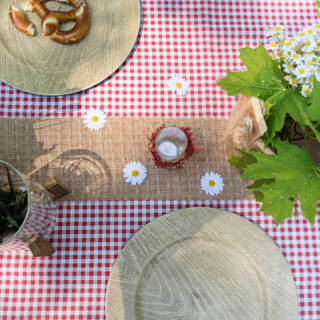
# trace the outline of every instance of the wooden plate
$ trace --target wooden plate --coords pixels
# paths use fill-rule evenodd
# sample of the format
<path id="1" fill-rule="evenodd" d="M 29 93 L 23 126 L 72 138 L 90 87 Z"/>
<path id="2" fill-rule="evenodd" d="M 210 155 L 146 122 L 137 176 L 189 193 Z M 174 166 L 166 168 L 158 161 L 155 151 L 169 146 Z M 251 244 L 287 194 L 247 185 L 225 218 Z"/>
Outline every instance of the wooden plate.
<path id="1" fill-rule="evenodd" d="M 114 72 L 123 62 L 129 54 L 136 40 L 140 24 L 140 5 L 139 0 L 87 0 L 90 11 L 90 27 L 85 37 L 77 44 L 65 45 L 54 42 L 47 37 L 43 37 L 39 18 L 36 13 L 28 13 L 29 20 L 37 26 L 37 33 L 35 37 L 29 37 L 18 31 L 11 23 L 8 12 L 11 4 L 21 9 L 22 0 L 0 0 L 0 10 L 1 23 L 0 30 L 0 79 L 7 84 L 23 91 L 43 95 L 59 95 L 77 92 L 90 87 L 102 81 Z M 54 1 L 45 4 L 51 10 L 68 11 L 73 7 Z M 74 22 L 60 25 L 62 30 L 67 30 L 74 26 Z"/>
<path id="2" fill-rule="evenodd" d="M 271 239 L 259 228 L 252 223 L 237 215 L 223 210 L 208 208 L 188 208 L 164 215 L 144 227 L 129 241 L 120 254 L 112 270 L 107 288 L 106 307 L 106 319 L 113 319 L 180 319 L 205 319 L 264 320 L 271 319 L 292 320 L 298 318 L 298 305 L 295 284 L 289 267 L 281 252 Z"/>

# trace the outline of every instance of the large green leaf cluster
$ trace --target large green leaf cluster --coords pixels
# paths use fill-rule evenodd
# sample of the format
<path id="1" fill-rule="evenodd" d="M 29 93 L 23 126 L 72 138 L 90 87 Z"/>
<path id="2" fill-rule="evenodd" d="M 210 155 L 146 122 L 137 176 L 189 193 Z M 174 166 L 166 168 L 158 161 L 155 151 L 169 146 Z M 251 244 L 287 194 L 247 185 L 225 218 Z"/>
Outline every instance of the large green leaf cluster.
<path id="1" fill-rule="evenodd" d="M 254 180 L 253 184 L 248 188 L 253 191 L 258 201 L 262 202 L 261 210 L 272 216 L 277 224 L 292 216 L 294 201 L 299 200 L 301 204 L 301 210 L 312 225 L 317 214 L 317 204 L 320 197 L 320 172 L 316 163 L 310 158 L 306 147 L 300 148 L 276 137 L 284 127 L 286 116 L 291 116 L 300 126 L 304 131 L 307 125 L 314 133 L 313 139 L 320 141 L 320 132 L 316 129 L 320 121 L 320 83 L 313 77 L 314 85 L 312 93 L 307 97 L 302 96 L 299 89 L 292 88 L 285 79 L 283 72 L 278 65 L 279 61 L 273 60 L 265 48 L 261 44 L 255 50 L 248 47 L 242 49 L 239 57 L 248 70 L 242 73 L 227 71 L 227 77 L 219 81 L 219 86 L 231 95 L 241 94 L 256 97 L 264 101 L 267 107 L 265 118 L 267 126 L 267 133 L 263 136 L 266 146 L 270 144 L 276 148 L 278 154 L 272 155 L 266 155 L 260 152 L 248 152 L 244 150 L 236 149 L 241 153 L 241 157 L 232 156 L 228 161 L 234 166 L 244 172 L 241 178 Z"/>

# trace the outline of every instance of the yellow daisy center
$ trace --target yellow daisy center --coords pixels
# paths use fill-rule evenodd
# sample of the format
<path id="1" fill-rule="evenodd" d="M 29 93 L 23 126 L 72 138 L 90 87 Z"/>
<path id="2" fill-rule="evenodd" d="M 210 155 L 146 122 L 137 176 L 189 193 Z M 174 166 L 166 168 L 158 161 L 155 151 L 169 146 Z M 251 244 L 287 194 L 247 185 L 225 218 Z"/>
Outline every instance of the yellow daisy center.
<path id="1" fill-rule="evenodd" d="M 304 74 L 305 72 L 305 68 L 304 70 L 303 68 L 299 70 L 300 75 L 301 74 Z"/>
<path id="2" fill-rule="evenodd" d="M 297 54 L 293 54 L 292 56 L 294 59 L 298 59 L 299 56 Z"/>
<path id="3" fill-rule="evenodd" d="M 306 41 L 305 46 L 307 46 L 307 47 L 311 45 L 311 41 Z"/>
<path id="4" fill-rule="evenodd" d="M 288 67 L 289 69 L 293 69 L 295 67 L 293 65 L 289 64 Z"/>
<path id="5" fill-rule="evenodd" d="M 307 52 L 308 55 L 312 55 L 314 53 L 312 52 Z"/>
<path id="6" fill-rule="evenodd" d="M 133 170 L 132 172 L 132 176 L 135 177 L 139 176 L 139 171 L 137 170 Z"/>
<path id="7" fill-rule="evenodd" d="M 304 34 L 306 33 L 302 32 L 300 34 L 299 32 L 299 37 L 302 37 L 306 35 Z"/>
<path id="8" fill-rule="evenodd" d="M 290 41 L 296 41 L 296 39 L 295 38 L 291 38 Z"/>
<path id="9" fill-rule="evenodd" d="M 180 89 L 182 88 L 182 84 L 178 82 L 177 84 L 176 82 L 176 86 L 179 90 Z"/>
<path id="10" fill-rule="evenodd" d="M 292 84 L 296 84 L 297 83 L 297 79 L 292 79 Z"/>
<path id="11" fill-rule="evenodd" d="M 309 72 L 309 73 L 313 73 L 314 71 L 314 69 L 310 69 Z"/>
<path id="12" fill-rule="evenodd" d="M 313 32 L 313 30 L 309 29 L 307 31 L 308 34 L 312 34 Z"/>
<path id="13" fill-rule="evenodd" d="M 286 44 L 287 47 L 290 47 L 292 44 L 292 42 L 288 41 Z"/>
<path id="14" fill-rule="evenodd" d="M 313 62 L 310 60 L 309 59 L 307 63 L 309 66 L 313 65 Z"/>
<path id="15" fill-rule="evenodd" d="M 304 91 L 305 94 L 309 94 L 310 93 L 310 89 L 309 88 L 305 88 Z"/>
<path id="16" fill-rule="evenodd" d="M 214 187 L 215 186 L 215 182 L 212 180 L 211 179 L 208 183 L 208 184 L 210 187 Z"/>
<path id="17" fill-rule="evenodd" d="M 317 62 L 318 59 L 317 58 L 313 58 L 313 62 Z"/>
<path id="18" fill-rule="evenodd" d="M 272 28 L 269 30 L 270 32 L 274 30 L 274 28 Z"/>
<path id="19" fill-rule="evenodd" d="M 99 119 L 98 116 L 93 116 L 91 120 L 93 120 L 91 121 L 95 123 L 98 122 Z"/>
<path id="20" fill-rule="evenodd" d="M 272 47 L 276 47 L 277 44 L 273 42 L 271 42 L 270 45 Z"/>
<path id="21" fill-rule="evenodd" d="M 288 39 L 284 38 L 280 41 L 283 43 L 286 43 L 284 42 Z"/>
<path id="22" fill-rule="evenodd" d="M 286 75 L 285 78 L 285 79 L 289 79 L 290 77 L 290 75 Z"/>
<path id="23" fill-rule="evenodd" d="M 282 27 L 278 27 L 274 30 L 279 31 L 283 30 L 280 28 Z"/>
<path id="24" fill-rule="evenodd" d="M 320 66 L 318 66 L 317 69 L 317 71 L 320 71 Z"/>
<path id="25" fill-rule="evenodd" d="M 313 83 L 313 78 L 311 78 L 311 82 Z"/>
<path id="26" fill-rule="evenodd" d="M 277 57 L 280 57 L 281 55 L 280 51 L 279 53 L 278 51 L 276 54 Z"/>

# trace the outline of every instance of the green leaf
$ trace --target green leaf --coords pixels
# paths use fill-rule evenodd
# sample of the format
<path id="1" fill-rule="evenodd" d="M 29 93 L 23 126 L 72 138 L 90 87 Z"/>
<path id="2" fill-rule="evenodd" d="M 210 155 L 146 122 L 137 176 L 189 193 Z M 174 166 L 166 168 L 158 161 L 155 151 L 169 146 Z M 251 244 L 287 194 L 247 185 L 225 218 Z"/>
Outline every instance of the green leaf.
<path id="1" fill-rule="evenodd" d="M 5 214 L 10 215 L 11 213 L 11 212 L 8 208 L 6 204 L 4 202 L 0 201 L 0 209 L 1 211 L 7 213 Z"/>
<path id="2" fill-rule="evenodd" d="M 21 214 L 21 219 L 24 220 L 26 214 L 28 209 L 28 205 L 26 205 L 26 206 L 23 210 Z"/>
<path id="3" fill-rule="evenodd" d="M 5 192 L 0 188 L 0 196 L 2 201 L 8 204 L 11 200 L 9 198 Z"/>
<path id="4" fill-rule="evenodd" d="M 9 203 L 7 207 L 10 211 L 10 212 L 14 213 L 15 211 L 15 202 L 13 201 Z"/>
<path id="5" fill-rule="evenodd" d="M 16 220 L 12 218 L 12 217 L 8 215 L 7 217 L 6 215 L 6 220 L 12 225 L 18 228 L 19 228 L 19 226 L 16 221 Z"/>
<path id="6" fill-rule="evenodd" d="M 313 78 L 313 83 L 314 83 L 312 92 L 308 95 L 308 99 L 310 99 L 312 100 L 312 104 L 305 110 L 308 116 L 311 121 L 320 121 L 320 83 L 316 78 L 314 73 Z"/>
<path id="7" fill-rule="evenodd" d="M 305 123 L 299 109 L 296 105 L 297 100 L 303 105 L 307 105 L 308 98 L 303 97 L 300 92 L 288 87 L 288 83 L 284 78 L 281 71 L 278 66 L 276 61 L 272 59 L 267 51 L 260 42 L 258 47 L 254 49 L 248 47 L 241 49 L 241 53 L 239 57 L 247 67 L 247 71 L 242 73 L 227 71 L 227 77 L 220 80 L 219 85 L 222 89 L 226 90 L 230 96 L 240 94 L 256 97 L 264 101 L 268 106 L 268 115 L 266 115 L 266 122 L 268 130 L 266 134 L 265 143 L 267 144 L 271 143 L 277 131 L 280 132 L 284 124 L 284 118 L 288 112 L 304 129 Z"/>
<path id="8" fill-rule="evenodd" d="M 257 201 L 262 202 L 263 202 L 264 196 L 264 194 L 260 191 L 256 191 L 254 190 L 264 185 L 265 184 L 269 185 L 271 183 L 275 182 L 275 179 L 273 178 L 271 179 L 261 179 L 254 182 L 251 186 L 247 187 L 247 189 L 252 190 L 253 190 L 253 192 Z"/>
<path id="9" fill-rule="evenodd" d="M 16 196 L 12 180 L 10 172 L 6 165 L 5 166 L 7 173 L 8 182 L 10 187 L 11 198 L 14 200 L 16 199 Z"/>
<path id="10" fill-rule="evenodd" d="M 257 162 L 256 158 L 253 156 L 248 152 L 243 149 L 241 149 L 235 148 L 235 150 L 239 152 L 242 156 L 243 157 L 240 157 L 232 155 L 231 156 L 228 160 L 228 161 L 231 165 L 235 167 L 239 170 L 242 171 L 246 169 L 248 165 L 250 165 Z"/>
<path id="11" fill-rule="evenodd" d="M 279 138 L 274 140 L 278 153 L 277 155 L 268 155 L 258 152 L 248 152 L 257 159 L 257 162 L 247 167 L 242 178 L 255 180 L 266 179 L 274 179 L 274 182 L 269 184 L 265 183 L 260 186 L 254 187 L 250 186 L 251 190 L 263 192 L 264 198 L 262 204 L 261 210 L 267 214 L 273 216 L 277 226 L 286 219 L 292 216 L 293 205 L 292 200 L 299 198 L 302 212 L 312 225 L 317 214 L 317 206 L 320 195 L 320 179 L 313 170 L 310 164 L 307 152 L 305 148 L 301 149 L 294 145 L 292 145 L 287 141 L 282 142 Z M 317 167 L 312 159 L 313 167 Z"/>
<path id="12" fill-rule="evenodd" d="M 16 216 L 19 216 L 21 212 L 20 201 L 20 197 L 18 196 L 16 197 L 15 206 L 15 211 L 14 211 Z"/>

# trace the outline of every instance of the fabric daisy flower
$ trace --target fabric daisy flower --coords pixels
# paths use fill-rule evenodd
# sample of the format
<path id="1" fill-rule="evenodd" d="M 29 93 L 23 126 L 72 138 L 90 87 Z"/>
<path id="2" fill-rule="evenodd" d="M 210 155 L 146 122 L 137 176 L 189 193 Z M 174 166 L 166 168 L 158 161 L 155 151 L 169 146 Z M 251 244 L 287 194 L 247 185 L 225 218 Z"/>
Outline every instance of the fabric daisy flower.
<path id="1" fill-rule="evenodd" d="M 224 186 L 223 179 L 219 174 L 213 173 L 212 170 L 209 174 L 208 171 L 201 179 L 201 184 L 202 190 L 203 190 L 208 194 L 212 195 L 212 196 L 220 194 L 220 193 L 223 189 Z"/>
<path id="2" fill-rule="evenodd" d="M 189 81 L 185 80 L 182 76 L 178 75 L 175 75 L 167 81 L 167 85 L 170 90 L 175 93 L 179 96 L 181 97 L 187 94 L 189 89 Z"/>
<path id="3" fill-rule="evenodd" d="M 106 113 L 102 110 L 100 109 L 90 108 L 86 113 L 84 117 L 85 118 L 84 123 L 89 129 L 98 131 L 99 130 L 104 127 L 104 126 L 107 121 L 106 119 L 107 117 Z"/>
<path id="4" fill-rule="evenodd" d="M 131 185 L 136 185 L 138 182 L 139 186 L 145 179 L 147 175 L 147 171 L 145 165 L 144 165 L 140 162 L 132 162 L 131 160 L 131 162 L 127 164 L 125 168 L 123 170 L 125 179 L 126 178 L 127 178 L 126 181 L 127 183 L 131 183 Z"/>

